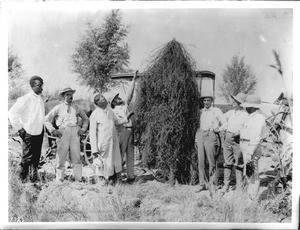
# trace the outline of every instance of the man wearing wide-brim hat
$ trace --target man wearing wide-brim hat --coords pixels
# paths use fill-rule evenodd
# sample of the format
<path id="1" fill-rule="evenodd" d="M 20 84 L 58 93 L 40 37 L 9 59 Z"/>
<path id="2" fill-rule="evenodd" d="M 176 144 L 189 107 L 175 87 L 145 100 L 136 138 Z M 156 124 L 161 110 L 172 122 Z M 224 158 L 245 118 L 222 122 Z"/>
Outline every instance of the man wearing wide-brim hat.
<path id="1" fill-rule="evenodd" d="M 56 181 L 64 181 L 65 164 L 68 154 L 72 165 L 73 165 L 73 170 L 74 176 L 76 181 L 81 181 L 82 177 L 82 166 L 80 156 L 80 136 L 87 131 L 89 121 L 84 111 L 77 106 L 78 105 L 73 104 L 73 94 L 77 91 L 69 87 L 67 87 L 59 92 L 59 96 L 63 98 L 63 102 L 53 108 L 45 118 L 45 125 L 46 127 L 52 135 L 58 137 L 57 144 L 58 150 L 57 154 Z M 82 127 L 79 127 L 78 122 L 78 117 L 82 118 Z M 58 130 L 53 127 L 52 122 L 55 119 Z"/>
<path id="2" fill-rule="evenodd" d="M 223 143 L 224 165 L 224 185 L 220 192 L 226 192 L 229 188 L 230 179 L 233 168 L 235 168 L 236 182 L 236 187 L 240 189 L 242 185 L 243 171 L 243 161 L 242 152 L 240 146 L 240 131 L 243 126 L 247 120 L 249 114 L 240 105 L 245 102 L 246 94 L 242 93 L 238 93 L 237 95 L 231 95 L 234 108 L 230 110 L 224 114 L 224 118 L 226 122 L 220 127 L 220 132 L 226 131 L 225 138 Z"/>
<path id="3" fill-rule="evenodd" d="M 195 192 L 200 192 L 203 190 L 208 189 L 205 183 L 208 181 L 216 185 L 218 180 L 218 169 L 216 166 L 217 153 L 216 148 L 217 142 L 217 138 L 215 133 L 219 132 L 220 123 L 223 124 L 224 122 L 222 111 L 218 108 L 212 106 L 213 96 L 208 94 L 209 95 L 202 95 L 201 98 L 203 102 L 204 107 L 200 111 L 200 126 L 196 134 L 196 141 L 198 153 L 198 162 L 199 178 L 199 182 L 200 188 Z M 209 169 L 209 173 L 208 180 L 205 174 L 205 161 L 206 157 L 208 159 Z"/>
<path id="4" fill-rule="evenodd" d="M 240 144 L 243 155 L 244 165 L 244 174 L 248 174 L 247 176 L 251 177 L 257 185 L 257 190 L 259 184 L 258 165 L 258 161 L 261 155 L 261 142 L 264 137 L 266 125 L 265 121 L 265 117 L 260 113 L 260 109 L 262 105 L 260 97 L 256 95 L 247 95 L 245 102 L 240 105 L 244 107 L 249 115 L 247 120 L 243 126 L 240 132 Z M 247 173 L 245 169 L 250 168 L 252 172 Z"/>
<path id="5" fill-rule="evenodd" d="M 123 166 L 126 162 L 126 175 L 127 179 L 126 182 L 131 183 L 135 182 L 134 167 L 134 145 L 133 126 L 131 118 L 134 113 L 129 109 L 129 105 L 133 97 L 134 89 L 138 71 L 136 71 L 132 80 L 127 94 L 123 101 L 118 92 L 114 93 L 112 98 L 110 101 L 110 105 L 117 118 L 122 120 L 128 118 L 128 122 L 121 125 L 117 127 L 122 162 Z M 124 161 L 125 156 L 126 156 L 126 160 Z"/>

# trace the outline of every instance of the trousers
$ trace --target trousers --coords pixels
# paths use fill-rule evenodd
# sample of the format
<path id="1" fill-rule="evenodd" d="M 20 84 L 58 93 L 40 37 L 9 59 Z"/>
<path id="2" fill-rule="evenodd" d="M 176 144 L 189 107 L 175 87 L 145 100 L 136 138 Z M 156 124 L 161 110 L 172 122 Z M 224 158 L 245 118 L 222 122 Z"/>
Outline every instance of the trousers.
<path id="1" fill-rule="evenodd" d="M 216 161 L 218 156 L 217 154 L 218 154 L 216 150 L 217 144 L 217 138 L 214 132 L 212 131 L 205 131 L 199 130 L 196 136 L 197 147 L 198 151 L 198 162 L 199 178 L 199 182 L 200 186 L 204 185 L 206 181 L 213 182 L 211 183 L 217 184 L 218 180 L 218 169 L 216 165 Z M 205 169 L 206 167 L 205 163 L 205 159 L 206 157 L 208 161 L 209 173 L 208 180 L 205 173 Z"/>
<path id="2" fill-rule="evenodd" d="M 125 156 L 126 154 L 126 167 L 127 179 L 132 179 L 135 177 L 134 174 L 134 147 L 133 140 L 134 142 L 133 133 L 133 129 L 131 128 L 125 128 L 118 132 L 119 136 L 119 140 L 122 163 Z"/>
<path id="3" fill-rule="evenodd" d="M 82 165 L 80 157 L 80 139 L 77 133 L 78 129 L 78 127 L 74 126 L 66 126 L 68 127 L 61 128 L 58 130 L 62 132 L 62 136 L 57 142 L 57 143 L 58 150 L 57 155 L 56 179 L 62 181 L 64 180 L 65 172 L 65 163 L 67 159 L 68 155 L 72 165 L 73 165 L 73 169 L 74 177 L 76 181 L 81 181 L 82 177 Z"/>
<path id="4" fill-rule="evenodd" d="M 20 133 L 20 137 L 21 137 L 23 141 L 22 148 L 22 157 L 20 165 L 21 167 L 20 175 L 20 179 L 24 182 L 28 179 L 28 175 L 31 182 L 36 182 L 38 179 L 38 166 L 41 154 L 41 149 L 43 140 L 44 132 L 43 130 L 42 133 L 38 135 L 31 135 L 27 133 L 24 129 L 22 129 L 22 133 Z"/>
<path id="5" fill-rule="evenodd" d="M 242 151 L 238 142 L 239 141 L 232 140 L 233 134 L 234 133 L 226 132 L 225 140 L 223 144 L 223 151 L 225 163 L 227 165 L 234 165 L 234 163 L 238 165 L 242 165 L 243 164 L 243 160 Z"/>

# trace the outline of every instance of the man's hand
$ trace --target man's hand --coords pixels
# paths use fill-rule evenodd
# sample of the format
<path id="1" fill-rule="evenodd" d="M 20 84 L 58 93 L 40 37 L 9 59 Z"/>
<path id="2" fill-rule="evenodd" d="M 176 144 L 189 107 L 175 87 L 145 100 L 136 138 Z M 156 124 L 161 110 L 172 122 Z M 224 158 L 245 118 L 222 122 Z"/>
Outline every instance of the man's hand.
<path id="1" fill-rule="evenodd" d="M 241 142 L 240 141 L 240 134 L 234 134 L 231 139 L 233 141 L 237 143 Z"/>
<path id="2" fill-rule="evenodd" d="M 77 136 L 82 136 L 85 132 L 83 130 L 79 129 L 77 133 L 79 135 Z"/>
<path id="3" fill-rule="evenodd" d="M 93 166 L 94 164 L 97 168 L 98 167 L 102 168 L 103 166 L 103 162 L 101 158 L 99 157 L 95 158 L 93 160 Z"/>
<path id="4" fill-rule="evenodd" d="M 62 133 L 59 131 L 55 129 L 52 133 L 53 136 L 56 137 L 61 138 L 62 137 Z"/>
<path id="5" fill-rule="evenodd" d="M 216 133 L 220 133 L 220 132 L 219 128 L 215 128 L 213 131 Z"/>
<path id="6" fill-rule="evenodd" d="M 20 128 L 22 129 L 18 130 L 18 134 L 23 140 L 23 136 L 24 136 L 26 132 L 24 128 Z"/>

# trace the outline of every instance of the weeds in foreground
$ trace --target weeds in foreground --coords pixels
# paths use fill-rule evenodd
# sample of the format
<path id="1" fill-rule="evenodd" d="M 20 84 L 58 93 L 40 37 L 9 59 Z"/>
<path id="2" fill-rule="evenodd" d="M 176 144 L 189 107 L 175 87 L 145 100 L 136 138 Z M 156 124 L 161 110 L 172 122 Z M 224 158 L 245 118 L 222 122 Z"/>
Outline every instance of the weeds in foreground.
<path id="1" fill-rule="evenodd" d="M 224 195 L 220 194 L 217 190 L 205 191 L 201 193 L 195 193 L 196 187 L 189 185 L 180 185 L 177 183 L 173 185 L 151 181 L 144 183 L 136 183 L 132 185 L 125 185 L 119 184 L 115 186 L 107 187 L 100 182 L 96 184 L 88 184 L 72 182 L 67 181 L 63 183 L 49 182 L 45 184 L 39 189 L 29 184 L 22 184 L 18 178 L 18 167 L 12 164 L 10 159 L 9 186 L 10 186 L 9 201 L 9 222 L 29 222 L 36 221 L 40 222 L 97 221 L 103 222 L 107 221 L 138 222 L 227 222 L 250 223 L 261 223 L 265 222 L 274 223 L 283 221 L 288 221 L 291 216 L 291 200 L 283 200 L 292 197 L 287 194 L 269 194 L 263 198 L 252 200 L 245 191 L 230 191 Z"/>

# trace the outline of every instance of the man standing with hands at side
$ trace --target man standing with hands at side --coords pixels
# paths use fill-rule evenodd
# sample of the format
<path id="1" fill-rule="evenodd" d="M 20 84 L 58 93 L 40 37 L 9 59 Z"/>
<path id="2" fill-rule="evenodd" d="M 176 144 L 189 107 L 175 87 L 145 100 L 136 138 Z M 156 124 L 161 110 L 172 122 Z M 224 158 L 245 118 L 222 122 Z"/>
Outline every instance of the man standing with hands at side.
<path id="1" fill-rule="evenodd" d="M 249 187 L 253 188 L 250 195 L 256 196 L 259 188 L 259 174 L 258 170 L 259 160 L 262 154 L 261 145 L 263 139 L 266 131 L 266 124 L 264 115 L 262 115 L 260 111 L 261 105 L 261 100 L 259 96 L 255 95 L 247 95 L 245 102 L 240 105 L 245 108 L 248 114 L 248 118 L 240 132 L 240 144 L 243 155 L 244 163 L 244 174 L 249 174 L 245 176 L 249 176 L 252 186 Z M 247 172 L 246 168 L 250 168 L 249 173 Z"/>
<path id="2" fill-rule="evenodd" d="M 81 181 L 82 177 L 82 166 L 80 156 L 80 136 L 85 133 L 88 127 L 89 121 L 84 111 L 77 106 L 73 103 L 73 95 L 76 91 L 69 87 L 62 90 L 59 94 L 63 99 L 63 103 L 60 104 L 54 107 L 45 118 L 45 125 L 52 135 L 58 137 L 57 145 L 58 147 L 57 158 L 56 181 L 64 181 L 65 164 L 68 154 L 70 154 L 70 159 L 73 166 L 74 177 L 76 181 Z M 78 126 L 78 115 L 82 120 L 82 128 Z M 53 127 L 52 122 L 55 118 L 56 125 L 59 129 L 58 130 Z"/>
<path id="3" fill-rule="evenodd" d="M 243 168 L 243 161 L 242 152 L 240 146 L 240 129 L 242 128 L 248 117 L 248 113 L 240 105 L 245 102 L 246 96 L 244 93 L 240 93 L 235 96 L 231 95 L 233 100 L 233 104 L 234 108 L 225 113 L 224 116 L 226 123 L 221 126 L 220 131 L 226 131 L 225 138 L 223 143 L 224 165 L 224 185 L 220 192 L 225 193 L 229 188 L 230 179 L 233 167 L 235 167 L 236 183 L 236 188 L 242 188 Z"/>
<path id="4" fill-rule="evenodd" d="M 18 131 L 19 136 L 23 139 L 23 149 L 22 158 L 20 166 L 21 166 L 20 178 L 23 183 L 27 181 L 28 175 L 31 182 L 33 183 L 38 180 L 38 166 L 41 153 L 42 141 L 43 143 L 44 128 L 43 130 L 45 112 L 44 103 L 41 94 L 43 90 L 43 79 L 38 76 L 33 76 L 29 81 L 32 91 L 25 95 L 19 98 L 9 111 L 9 119 L 12 126 L 13 130 Z"/>
<path id="5" fill-rule="evenodd" d="M 219 133 L 220 122 L 223 125 L 224 121 L 223 115 L 220 109 L 212 106 L 213 96 L 209 95 L 201 96 L 201 98 L 203 101 L 204 108 L 201 109 L 200 114 L 200 126 L 196 134 L 196 140 L 198 152 L 198 162 L 199 178 L 199 182 L 200 188 L 195 192 L 200 192 L 203 190 L 208 189 L 205 184 L 206 181 L 209 181 L 211 183 L 216 184 L 218 179 L 217 177 L 218 173 L 218 170 L 216 166 L 217 153 L 216 148 L 217 144 L 217 140 L 216 133 Z M 205 170 L 205 158 L 209 159 L 208 160 L 209 166 L 209 180 L 206 179 Z"/>

